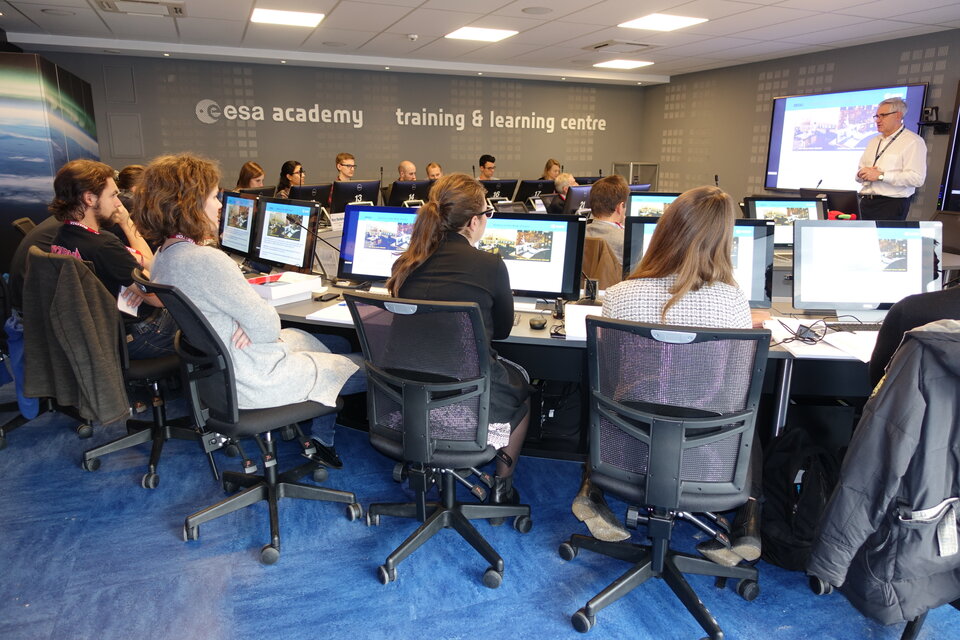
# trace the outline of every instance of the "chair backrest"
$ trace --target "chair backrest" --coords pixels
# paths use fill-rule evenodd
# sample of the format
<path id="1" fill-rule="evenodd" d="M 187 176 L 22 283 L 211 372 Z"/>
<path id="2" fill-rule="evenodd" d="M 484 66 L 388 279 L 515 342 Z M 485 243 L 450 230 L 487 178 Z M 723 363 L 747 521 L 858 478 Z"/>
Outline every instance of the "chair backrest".
<path id="1" fill-rule="evenodd" d="M 37 224 L 29 217 L 22 217 L 11 222 L 12 226 L 19 231 L 24 238 Z"/>
<path id="2" fill-rule="evenodd" d="M 698 510 L 697 505 L 722 496 L 745 496 L 749 488 L 746 483 L 756 415 L 767 358 L 770 332 L 766 330 L 720 330 L 665 326 L 591 317 L 587 319 L 588 365 L 591 389 L 591 466 L 597 472 L 625 484 L 643 486 L 646 504 L 664 508 Z"/>
<path id="3" fill-rule="evenodd" d="M 585 237 L 583 249 L 582 270 L 584 277 L 597 280 L 599 289 L 605 290 L 618 283 L 623 279 L 623 268 L 620 261 L 621 256 L 617 256 L 604 239 L 597 237 Z M 598 224 L 596 221 L 591 224 Z"/>
<path id="4" fill-rule="evenodd" d="M 180 290 L 173 286 L 154 283 L 145 278 L 141 269 L 137 268 L 133 272 L 134 281 L 148 292 L 156 294 L 179 327 L 175 342 L 175 348 L 183 363 L 185 378 L 189 387 L 189 392 L 193 413 L 198 425 L 204 426 L 210 416 L 222 423 L 234 424 L 238 422 L 239 416 L 235 378 L 232 361 L 224 344 L 200 311 Z"/>
<path id="5" fill-rule="evenodd" d="M 455 303 L 399 299 L 352 293 L 344 295 L 352 314 L 366 362 L 368 383 L 368 419 L 372 436 L 380 435 L 394 439 L 402 438 L 405 460 L 429 464 L 435 450 L 474 452 L 486 450 L 489 402 L 490 352 L 479 307 L 476 303 Z"/>

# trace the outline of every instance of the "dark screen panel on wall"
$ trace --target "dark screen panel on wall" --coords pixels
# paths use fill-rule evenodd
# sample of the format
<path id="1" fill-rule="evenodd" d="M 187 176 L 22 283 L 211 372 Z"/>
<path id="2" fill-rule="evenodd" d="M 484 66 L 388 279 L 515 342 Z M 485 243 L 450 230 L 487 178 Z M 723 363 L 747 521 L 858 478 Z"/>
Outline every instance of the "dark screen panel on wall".
<path id="1" fill-rule="evenodd" d="M 937 205 L 938 210 L 953 211 L 960 211 L 960 83 L 958 83 L 956 104 L 956 110 L 953 118 L 951 130 L 951 138 L 948 148 L 944 171 L 941 183 Z"/>
<path id="2" fill-rule="evenodd" d="M 918 133 L 918 122 L 924 103 L 927 84 L 911 84 L 870 89 L 774 98 L 773 104 L 765 183 L 767 189 L 796 189 L 810 187 L 859 190 L 859 185 L 855 179 L 859 159 L 868 142 L 877 132 L 874 116 L 878 103 L 887 98 L 900 97 L 907 103 L 909 111 L 903 123 L 907 129 Z"/>

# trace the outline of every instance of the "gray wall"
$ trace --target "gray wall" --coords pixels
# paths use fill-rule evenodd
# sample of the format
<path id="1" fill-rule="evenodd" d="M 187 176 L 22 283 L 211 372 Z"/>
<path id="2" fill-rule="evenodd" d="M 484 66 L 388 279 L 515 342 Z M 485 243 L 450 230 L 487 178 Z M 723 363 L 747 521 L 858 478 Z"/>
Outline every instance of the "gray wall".
<path id="1" fill-rule="evenodd" d="M 282 161 L 293 158 L 304 163 L 308 183 L 329 181 L 336 176 L 334 157 L 340 151 L 352 152 L 358 159 L 356 178 L 376 178 L 382 165 L 385 180 L 394 180 L 399 160 L 414 160 L 423 178 L 427 162 L 439 161 L 446 171 L 469 171 L 483 152 L 497 156 L 498 177 L 539 177 L 548 156 L 558 158 L 567 170 L 582 175 L 608 174 L 612 161 L 636 160 L 643 95 L 641 88 L 568 84 L 494 79 L 194 61 L 161 60 L 103 55 L 69 55 L 46 53 L 48 57 L 93 84 L 102 159 L 113 166 L 145 162 L 157 154 L 193 150 L 221 161 L 225 185 L 233 185 L 241 164 L 254 159 L 267 171 L 267 184 L 275 184 Z M 315 104 L 321 109 L 344 109 L 351 112 L 347 122 L 274 122 L 274 107 L 297 107 L 309 110 L 302 116 L 309 120 Z M 396 109 L 406 112 L 464 114 L 463 127 L 398 125 Z M 490 110 L 502 116 L 519 115 L 553 118 L 553 132 L 546 121 L 536 128 L 491 127 Z M 561 117 L 604 118 L 607 130 L 573 131 L 561 129 Z M 224 115 L 227 104 L 264 107 L 264 121 L 227 119 Z M 202 112 L 199 117 L 216 121 L 206 125 L 196 114 L 201 100 L 215 100 L 220 110 Z M 473 111 L 479 110 L 484 121 L 475 127 Z M 354 112 L 362 110 L 362 124 Z"/>
<path id="2" fill-rule="evenodd" d="M 736 197 L 764 192 L 763 182 L 770 126 L 772 97 L 864 88 L 903 83 L 929 83 L 926 106 L 939 106 L 940 120 L 953 120 L 960 69 L 956 62 L 960 53 L 960 29 L 922 36 L 673 77 L 670 84 L 651 87 L 644 90 L 644 105 L 638 156 L 660 163 L 660 189 L 680 190 L 712 182 L 717 174 L 722 187 Z M 917 192 L 909 217 L 927 219 L 934 214 L 950 136 L 936 135 L 927 126 L 922 134 L 928 146 L 928 171 L 925 186 Z M 920 111 L 912 105 L 907 117 L 915 122 Z"/>

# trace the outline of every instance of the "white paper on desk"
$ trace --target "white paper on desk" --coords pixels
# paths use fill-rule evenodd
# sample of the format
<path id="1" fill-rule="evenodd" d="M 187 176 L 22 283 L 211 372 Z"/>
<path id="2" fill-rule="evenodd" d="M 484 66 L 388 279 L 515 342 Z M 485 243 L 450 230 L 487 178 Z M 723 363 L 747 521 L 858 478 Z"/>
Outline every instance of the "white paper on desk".
<path id="1" fill-rule="evenodd" d="M 353 325 L 353 319 L 345 302 L 328 306 L 311 313 L 304 317 L 308 320 L 320 320 L 330 322 L 336 324 Z"/>
<path id="2" fill-rule="evenodd" d="M 574 305 L 565 305 L 564 310 L 565 317 L 564 324 L 567 340 L 586 340 L 587 333 L 586 328 L 586 317 L 589 315 L 600 316 L 602 311 L 600 307 L 589 305 Z"/>
<path id="3" fill-rule="evenodd" d="M 830 332 L 824 337 L 824 341 L 865 363 L 870 361 L 879 331 L 866 331 L 856 332 L 840 331 L 838 332 Z"/>
<path id="4" fill-rule="evenodd" d="M 138 309 L 139 305 L 132 305 L 124 298 L 124 294 L 126 287 L 121 286 L 117 300 L 117 306 L 120 311 L 134 317 L 138 317 Z M 136 284 L 131 284 L 130 287 L 137 286 Z"/>
<path id="5" fill-rule="evenodd" d="M 797 339 L 782 344 L 783 348 L 790 352 L 796 358 L 829 359 L 850 359 L 850 355 L 843 351 L 822 340 L 814 344 L 806 344 Z M 764 328 L 771 330 L 773 341 L 778 343 L 791 337 L 790 331 L 796 332 L 801 324 L 811 324 L 812 320 L 802 320 L 797 318 L 779 317 L 774 317 L 764 322 Z M 781 321 L 791 330 L 789 331 L 781 325 Z"/>

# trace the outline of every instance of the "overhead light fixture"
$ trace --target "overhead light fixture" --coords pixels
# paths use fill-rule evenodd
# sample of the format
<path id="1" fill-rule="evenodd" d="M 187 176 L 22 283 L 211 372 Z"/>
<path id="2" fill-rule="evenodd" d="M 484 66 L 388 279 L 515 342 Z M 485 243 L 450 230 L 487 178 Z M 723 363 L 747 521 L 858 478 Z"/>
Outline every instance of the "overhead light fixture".
<path id="1" fill-rule="evenodd" d="M 446 35 L 445 38 L 491 42 L 497 42 L 507 38 L 518 34 L 518 31 L 511 30 L 493 29 L 474 27 L 463 27 L 455 31 Z"/>
<path id="2" fill-rule="evenodd" d="M 251 17 L 251 22 L 257 23 L 314 28 L 323 20 L 324 14 L 316 13 L 275 10 L 255 8 Z"/>
<path id="3" fill-rule="evenodd" d="M 672 31 L 708 21 L 707 19 L 654 13 L 637 19 L 616 25 L 622 28 L 638 29 L 660 31 Z"/>
<path id="4" fill-rule="evenodd" d="M 169 57 L 172 55 L 169 53 L 163 53 L 163 56 L 165 57 Z"/>
<path id="5" fill-rule="evenodd" d="M 592 66 L 599 68 L 606 68 L 624 70 L 630 70 L 654 64 L 653 62 L 647 61 L 628 60 L 622 59 L 615 59 L 595 64 Z"/>
<path id="6" fill-rule="evenodd" d="M 286 64 L 288 62 L 285 60 L 280 60 L 281 65 L 282 64 Z"/>

